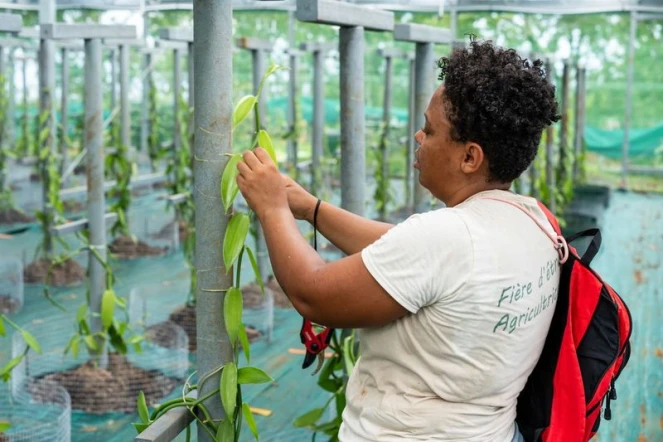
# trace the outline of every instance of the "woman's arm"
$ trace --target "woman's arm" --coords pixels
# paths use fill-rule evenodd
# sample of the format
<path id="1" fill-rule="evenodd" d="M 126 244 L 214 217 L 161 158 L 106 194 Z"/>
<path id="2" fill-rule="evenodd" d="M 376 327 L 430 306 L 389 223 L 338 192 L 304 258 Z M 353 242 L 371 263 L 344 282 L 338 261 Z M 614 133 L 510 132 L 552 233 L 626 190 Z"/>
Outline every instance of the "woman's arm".
<path id="1" fill-rule="evenodd" d="M 326 202 L 322 202 L 319 208 L 317 216 L 317 229 L 338 248 L 346 254 L 351 255 L 360 251 L 377 240 L 393 226 L 392 224 L 370 220 Z M 295 218 L 305 220 L 312 224 L 317 198 L 310 194 L 292 179 L 284 175 L 289 206 Z"/>

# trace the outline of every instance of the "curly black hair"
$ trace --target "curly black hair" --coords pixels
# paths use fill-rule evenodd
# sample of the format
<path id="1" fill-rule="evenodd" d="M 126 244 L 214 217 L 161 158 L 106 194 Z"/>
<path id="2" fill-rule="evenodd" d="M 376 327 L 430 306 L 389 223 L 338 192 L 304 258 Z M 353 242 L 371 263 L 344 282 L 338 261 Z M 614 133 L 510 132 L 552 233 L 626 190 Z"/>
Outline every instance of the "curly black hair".
<path id="1" fill-rule="evenodd" d="M 515 50 L 496 47 L 490 41 L 478 42 L 472 38 L 469 48 L 454 50 L 451 55 L 438 60 L 438 67 L 442 69 L 438 79 L 444 81 L 443 100 L 447 116 L 451 125 L 451 138 L 458 142 L 475 142 L 481 146 L 489 163 L 489 181 L 510 182 L 519 177 L 535 158 L 544 128 L 560 119 L 554 86 L 547 82 L 542 60 L 531 61 L 521 58 Z"/>

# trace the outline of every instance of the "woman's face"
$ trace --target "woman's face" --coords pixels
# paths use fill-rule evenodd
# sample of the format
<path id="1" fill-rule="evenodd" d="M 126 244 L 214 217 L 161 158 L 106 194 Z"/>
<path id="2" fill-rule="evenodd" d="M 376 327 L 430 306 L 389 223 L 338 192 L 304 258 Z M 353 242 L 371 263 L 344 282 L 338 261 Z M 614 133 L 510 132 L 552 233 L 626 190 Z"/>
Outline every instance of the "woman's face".
<path id="1" fill-rule="evenodd" d="M 449 196 L 453 194 L 464 177 L 461 167 L 464 155 L 463 143 L 454 142 L 451 136 L 451 127 L 446 115 L 442 98 L 444 91 L 444 87 L 440 86 L 433 95 L 425 113 L 425 125 L 415 133 L 415 139 L 419 146 L 415 151 L 415 157 L 414 168 L 419 171 L 419 183 L 427 189 L 437 198 L 446 203 Z"/>

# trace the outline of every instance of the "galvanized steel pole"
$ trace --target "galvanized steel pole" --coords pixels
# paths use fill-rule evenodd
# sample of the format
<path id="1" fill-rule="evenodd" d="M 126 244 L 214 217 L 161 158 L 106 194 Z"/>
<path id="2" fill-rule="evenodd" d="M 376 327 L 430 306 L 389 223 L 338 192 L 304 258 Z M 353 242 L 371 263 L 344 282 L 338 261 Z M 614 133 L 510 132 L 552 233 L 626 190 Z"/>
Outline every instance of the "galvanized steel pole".
<path id="1" fill-rule="evenodd" d="M 14 146 L 16 142 L 15 131 L 15 95 L 16 91 L 15 82 L 15 61 L 14 54 L 15 48 L 10 48 L 8 55 L 8 67 L 6 76 L 8 83 L 7 117 L 6 122 L 7 122 L 6 133 L 10 145 Z"/>
<path id="2" fill-rule="evenodd" d="M 365 124 L 364 101 L 364 54 L 365 48 L 363 27 L 348 27 L 342 26 L 339 31 L 340 73 L 340 95 L 341 129 L 340 139 L 341 149 L 341 207 L 363 217 L 365 210 Z"/>
<path id="3" fill-rule="evenodd" d="M 148 72 L 144 77 L 142 83 L 141 117 L 141 128 L 140 149 L 143 155 L 147 154 L 148 148 L 149 126 L 149 113 L 148 106 L 151 72 Z M 149 34 L 149 17 L 147 12 L 143 12 L 143 31 L 145 40 Z M 151 54 L 147 51 L 143 57 L 143 71 L 150 69 L 151 61 Z"/>
<path id="4" fill-rule="evenodd" d="M 409 61 L 409 82 L 408 105 L 408 125 L 406 153 L 405 182 L 405 199 L 407 210 L 411 212 L 414 211 L 413 184 L 413 164 L 415 144 L 414 134 L 416 130 L 415 121 L 415 115 L 416 73 L 416 66 L 414 58 Z"/>
<path id="5" fill-rule="evenodd" d="M 194 74 L 194 47 L 193 42 L 189 42 L 188 45 L 187 59 L 188 79 L 188 105 L 190 109 L 194 109 L 195 105 Z M 188 123 L 188 134 L 190 145 L 190 149 L 194 149 L 193 142 L 192 144 L 193 139 L 195 120 L 193 111 L 192 110 Z"/>
<path id="6" fill-rule="evenodd" d="M 105 196 L 104 189 L 104 165 L 102 99 L 102 75 L 101 71 L 102 59 L 101 39 L 85 39 L 85 89 L 84 100 L 85 114 L 84 139 L 87 150 L 87 204 L 90 247 L 95 249 L 102 259 L 106 260 Z M 88 258 L 89 288 L 89 306 L 91 312 L 100 312 L 102 296 L 104 291 L 106 274 L 104 265 L 90 252 Z M 93 315 L 90 320 L 92 334 L 101 330 L 101 318 Z"/>
<path id="7" fill-rule="evenodd" d="M 267 280 L 269 263 L 268 262 L 269 258 L 262 228 L 256 218 L 254 218 L 254 227 L 256 231 L 256 261 L 263 281 Z M 253 88 L 254 94 L 257 94 L 262 77 L 265 71 L 264 51 L 260 49 L 251 49 L 252 60 Z M 266 115 L 265 109 L 266 95 L 264 88 L 259 98 L 258 107 L 258 111 L 260 115 L 261 123 L 261 127 L 265 127 Z"/>
<path id="8" fill-rule="evenodd" d="M 622 147 L 622 187 L 628 187 L 628 182 L 630 131 L 631 127 L 632 107 L 632 94 L 634 78 L 634 65 L 635 43 L 637 32 L 637 25 L 638 25 L 636 12 L 630 11 L 630 18 L 629 41 L 628 49 L 627 74 L 626 97 L 625 104 L 624 127 L 623 131 L 624 135 Z"/>
<path id="9" fill-rule="evenodd" d="M 546 148 L 545 152 L 546 178 L 546 185 L 548 189 L 548 207 L 554 214 L 556 205 L 555 190 L 554 157 L 554 128 L 552 124 L 546 128 Z M 553 74 L 552 70 L 553 66 L 551 59 L 546 59 L 545 65 L 546 71 L 546 78 L 549 83 L 554 84 Z"/>
<path id="10" fill-rule="evenodd" d="M 321 189 L 321 180 L 322 176 L 321 161 L 324 155 L 323 147 L 324 139 L 324 126 L 325 119 L 324 96 L 324 53 L 320 50 L 313 50 L 313 85 L 312 150 L 311 181 L 311 191 L 315 196 Z"/>
<path id="11" fill-rule="evenodd" d="M 29 136 L 29 117 L 28 100 L 29 96 L 27 80 L 27 68 L 28 58 L 25 50 L 22 61 L 22 99 L 23 115 L 24 121 L 21 125 L 22 127 L 22 135 L 23 139 L 27 141 Z M 25 155 L 29 155 L 29 145 L 24 146 L 25 150 Z"/>
<path id="12" fill-rule="evenodd" d="M 61 144 L 61 153 L 62 157 L 61 162 L 61 171 L 66 170 L 68 163 L 68 151 L 70 147 L 69 145 L 68 130 L 69 130 L 68 123 L 69 74 L 69 65 L 68 48 L 61 48 L 61 55 L 61 118 L 62 133 Z"/>
<path id="13" fill-rule="evenodd" d="M 39 150 L 46 149 L 55 155 L 55 111 L 53 99 L 53 95 L 55 84 L 55 63 L 54 58 L 55 46 L 52 40 L 41 37 L 39 52 L 39 93 L 40 115 L 45 117 L 40 127 L 39 134 L 43 129 L 47 128 L 48 135 L 42 141 Z M 55 0 L 40 0 L 39 21 L 40 25 L 55 23 Z M 42 163 L 42 209 L 48 218 L 52 209 L 48 201 L 48 190 L 50 186 L 46 165 Z M 53 243 L 50 235 L 46 235 L 44 254 L 49 258 L 53 251 Z"/>
<path id="14" fill-rule="evenodd" d="M 574 183 L 578 182 L 581 174 L 580 165 L 581 156 L 583 153 L 585 115 L 585 68 L 578 65 L 576 76 L 576 94 L 575 115 L 574 148 L 573 179 Z"/>
<path id="15" fill-rule="evenodd" d="M 110 89 L 111 106 L 111 110 L 114 111 L 117 105 L 116 81 L 117 77 L 117 65 L 116 67 L 117 60 L 116 53 L 115 49 L 109 49 L 109 56 L 111 68 Z"/>
<path id="16" fill-rule="evenodd" d="M 232 0 L 193 0 L 194 40 L 203 44 L 194 44 L 195 84 L 195 118 L 196 124 L 195 143 L 194 180 L 196 184 L 194 191 L 196 236 L 195 263 L 197 271 L 196 304 L 198 354 L 197 358 L 199 378 L 234 358 L 225 329 L 223 310 L 224 291 L 232 285 L 232 275 L 226 272 L 222 259 L 223 241 L 228 221 L 219 197 L 220 180 L 228 158 L 223 154 L 231 153 L 232 89 Z M 222 419 L 224 414 L 219 395 L 214 395 L 204 402 L 213 419 Z M 199 398 L 218 388 L 219 378 L 218 373 L 203 385 Z M 213 441 L 202 427 L 198 427 L 198 442 L 209 442 Z"/>
<path id="17" fill-rule="evenodd" d="M 388 184 L 389 167 L 388 142 L 391 117 L 392 95 L 392 65 L 393 60 L 391 56 L 385 56 L 385 81 L 383 99 L 383 118 L 382 122 L 384 126 L 380 142 L 381 156 L 381 165 L 382 163 L 381 173 L 383 178 Z M 380 218 L 384 220 L 386 218 L 387 210 L 386 204 L 384 204 L 380 211 Z"/>
<path id="18" fill-rule="evenodd" d="M 415 110 L 414 114 L 415 130 L 424 126 L 424 115 L 434 89 L 433 77 L 434 71 L 434 66 L 433 43 L 416 43 L 415 64 Z M 426 191 L 419 181 L 419 171 L 415 172 L 414 187 L 414 206 L 415 210 L 421 210 L 425 199 Z"/>
<path id="19" fill-rule="evenodd" d="M 135 155 L 134 150 L 131 145 L 131 125 L 130 114 L 129 91 L 129 47 L 125 44 L 119 45 L 120 71 L 120 97 L 121 117 L 120 121 L 121 125 L 121 143 L 127 150 L 129 157 L 133 162 L 135 159 Z"/>
<path id="20" fill-rule="evenodd" d="M 173 155 L 180 149 L 181 145 L 179 121 L 178 120 L 180 95 L 181 91 L 181 64 L 180 49 L 173 49 L 173 113 Z"/>
<path id="21" fill-rule="evenodd" d="M 289 77 L 288 126 L 288 130 L 290 134 L 287 144 L 287 160 L 290 166 L 294 167 L 295 179 L 298 179 L 298 170 L 297 166 L 298 162 L 298 141 L 296 136 L 294 136 L 296 130 L 297 116 L 297 81 L 298 55 L 294 53 L 291 53 L 289 59 L 290 66 Z"/>
<path id="22" fill-rule="evenodd" d="M 567 156 L 568 142 L 567 138 L 569 121 L 569 94 L 570 64 L 566 59 L 563 65 L 563 69 L 561 91 L 561 116 L 560 136 L 559 149 L 557 181 L 563 187 L 567 176 Z"/>

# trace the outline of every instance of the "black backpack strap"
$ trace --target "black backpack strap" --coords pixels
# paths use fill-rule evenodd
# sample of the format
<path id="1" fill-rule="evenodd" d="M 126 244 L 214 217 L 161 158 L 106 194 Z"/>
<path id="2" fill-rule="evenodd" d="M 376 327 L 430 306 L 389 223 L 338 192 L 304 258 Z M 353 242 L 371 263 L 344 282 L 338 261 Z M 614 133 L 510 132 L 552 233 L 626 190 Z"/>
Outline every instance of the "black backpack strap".
<path id="1" fill-rule="evenodd" d="M 597 254 L 600 248 L 602 241 L 600 230 L 597 228 L 591 228 L 586 230 L 576 233 L 567 237 L 567 243 L 570 243 L 580 238 L 588 237 L 592 238 L 588 247 L 584 254 L 581 257 L 581 262 L 587 266 L 589 266 Z"/>

